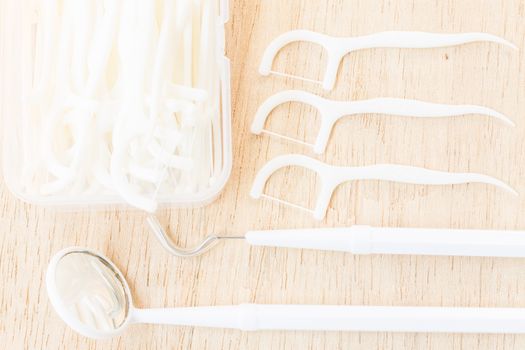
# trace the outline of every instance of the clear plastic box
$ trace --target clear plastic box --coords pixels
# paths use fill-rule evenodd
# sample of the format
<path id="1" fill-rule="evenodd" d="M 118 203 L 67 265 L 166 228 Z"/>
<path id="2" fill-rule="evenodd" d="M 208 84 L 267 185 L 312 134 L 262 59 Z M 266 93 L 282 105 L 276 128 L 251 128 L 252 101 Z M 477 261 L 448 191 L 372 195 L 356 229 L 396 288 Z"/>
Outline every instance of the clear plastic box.
<path id="1" fill-rule="evenodd" d="M 28 132 L 24 126 L 28 118 L 28 112 L 24 99 L 32 85 L 31 66 L 35 44 L 34 15 L 26 12 L 30 0 L 8 0 L 4 2 L 0 17 L 3 26 L 1 46 L 3 47 L 2 77 L 4 108 L 1 112 L 3 129 L 2 153 L 4 179 L 10 191 L 16 196 L 26 202 L 46 206 L 61 207 L 65 209 L 105 209 L 117 207 L 129 207 L 123 199 L 116 193 L 69 195 L 46 195 L 31 193 L 25 190 L 22 173 L 23 160 L 31 150 L 24 148 L 24 133 Z M 225 55 L 225 36 L 224 25 L 228 20 L 228 0 L 222 0 L 218 6 L 220 23 L 224 23 L 217 31 L 217 40 L 219 47 L 217 60 L 221 68 L 220 77 L 221 84 L 220 99 L 220 142 L 221 152 L 212 152 L 213 161 L 220 166 L 220 171 L 210 186 L 195 193 L 157 193 L 155 199 L 161 207 L 193 207 L 207 205 L 217 198 L 230 176 L 232 164 L 230 61 Z"/>

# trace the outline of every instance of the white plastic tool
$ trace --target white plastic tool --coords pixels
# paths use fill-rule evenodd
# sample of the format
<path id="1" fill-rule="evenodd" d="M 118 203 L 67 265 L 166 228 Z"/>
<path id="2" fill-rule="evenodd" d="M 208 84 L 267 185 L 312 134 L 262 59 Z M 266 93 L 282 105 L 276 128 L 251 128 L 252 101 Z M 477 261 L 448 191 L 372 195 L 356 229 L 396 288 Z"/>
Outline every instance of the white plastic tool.
<path id="1" fill-rule="evenodd" d="M 243 240 L 251 246 L 260 246 L 346 252 L 356 254 L 430 255 L 451 256 L 502 257 L 525 258 L 525 231 L 445 229 L 411 228 L 384 228 L 360 225 L 344 228 L 293 229 L 289 230 L 258 230 L 249 231 L 243 236 L 224 236 L 210 235 L 195 248 L 187 249 L 177 247 L 171 240 L 158 221 L 154 216 L 150 216 L 147 221 L 159 241 L 165 249 L 173 255 L 180 257 L 191 257 L 201 255 L 221 240 Z"/>
<path id="2" fill-rule="evenodd" d="M 312 147 L 315 153 L 320 154 L 324 153 L 333 128 L 337 121 L 346 116 L 369 113 L 424 118 L 452 117 L 471 114 L 477 114 L 489 116 L 499 120 L 506 124 L 512 126 L 516 125 L 508 117 L 490 108 L 474 105 L 456 105 L 440 104 L 407 99 L 391 98 L 379 98 L 357 101 L 337 101 L 329 100 L 307 92 L 298 90 L 286 90 L 269 97 L 257 110 L 251 128 L 252 133 L 258 135 L 264 133 Z M 317 109 L 321 118 L 320 131 L 314 144 L 308 143 L 264 129 L 269 114 L 278 106 L 290 102 L 297 102 L 311 105 Z"/>
<path id="3" fill-rule="evenodd" d="M 358 167 L 346 167 L 332 166 L 306 156 L 294 154 L 289 154 L 277 157 L 267 163 L 259 172 L 254 181 L 250 194 L 254 199 L 265 198 L 311 213 L 315 219 L 322 220 L 325 215 L 334 191 L 342 183 L 354 180 L 382 180 L 405 183 L 431 185 L 444 185 L 474 183 L 482 183 L 497 186 L 517 196 L 516 191 L 502 181 L 486 175 L 474 173 L 456 173 L 444 172 L 417 167 L 391 164 L 382 164 Z M 302 167 L 316 172 L 320 180 L 320 189 L 316 205 L 313 210 L 263 193 L 266 182 L 277 170 L 291 166 Z"/>
<path id="4" fill-rule="evenodd" d="M 339 67 L 344 56 L 358 50 L 374 48 L 431 48 L 455 46 L 468 43 L 479 42 L 491 42 L 501 44 L 517 50 L 516 46 L 505 39 L 486 33 L 464 33 L 446 34 L 404 31 L 389 31 L 356 37 L 335 37 L 307 30 L 294 30 L 282 34 L 272 41 L 264 52 L 259 71 L 264 77 L 271 73 L 322 84 L 324 90 L 332 90 L 335 84 Z M 272 69 L 273 62 L 278 52 L 284 47 L 292 42 L 310 42 L 322 46 L 328 54 L 327 65 L 324 80 L 320 82 L 274 71 Z"/>
<path id="5" fill-rule="evenodd" d="M 46 281 L 49 298 L 58 315 L 73 329 L 83 335 L 95 339 L 108 338 L 120 334 L 131 324 L 140 323 L 239 329 L 247 331 L 268 330 L 371 331 L 412 332 L 487 333 L 525 333 L 525 308 L 475 308 L 419 307 L 357 306 L 329 305 L 268 305 L 244 304 L 233 306 L 166 308 L 162 309 L 138 309 L 133 306 L 131 292 L 123 275 L 115 265 L 103 255 L 84 248 L 68 248 L 55 255 L 48 268 Z"/>
<path id="6" fill-rule="evenodd" d="M 456 256 L 492 257 L 525 257 L 525 231 L 483 230 L 442 229 L 408 228 L 383 228 L 357 225 L 347 228 L 298 229 L 290 230 L 251 231 L 246 234 L 247 243 L 254 246 L 261 246 L 293 248 L 348 252 L 355 254 L 380 254 L 413 255 Z"/>

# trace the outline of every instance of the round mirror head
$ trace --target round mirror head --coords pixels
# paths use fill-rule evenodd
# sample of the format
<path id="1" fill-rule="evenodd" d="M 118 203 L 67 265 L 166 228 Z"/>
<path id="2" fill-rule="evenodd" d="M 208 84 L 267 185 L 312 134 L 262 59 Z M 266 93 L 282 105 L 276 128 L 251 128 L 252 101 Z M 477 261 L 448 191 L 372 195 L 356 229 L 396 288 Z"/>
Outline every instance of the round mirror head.
<path id="1" fill-rule="evenodd" d="M 107 338 L 120 332 L 125 326 L 129 318 L 131 303 L 131 299 L 128 286 L 119 270 L 103 255 L 81 248 L 70 248 L 60 252 L 54 257 L 49 266 L 46 278 L 48 293 L 52 304 L 59 315 L 68 325 L 81 334 L 93 338 Z"/>

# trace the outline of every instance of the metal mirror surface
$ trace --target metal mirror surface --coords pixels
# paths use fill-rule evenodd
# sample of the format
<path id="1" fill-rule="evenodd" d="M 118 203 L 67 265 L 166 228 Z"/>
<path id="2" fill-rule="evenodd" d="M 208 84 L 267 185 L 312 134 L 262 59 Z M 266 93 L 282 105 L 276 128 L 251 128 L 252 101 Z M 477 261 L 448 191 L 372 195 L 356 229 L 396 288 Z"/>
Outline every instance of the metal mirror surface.
<path id="1" fill-rule="evenodd" d="M 86 251 L 79 251 L 66 254 L 60 259 L 56 267 L 55 276 L 56 287 L 59 298 L 70 315 L 84 325 L 96 331 L 114 331 L 125 323 L 130 307 L 130 302 L 126 290 L 125 283 L 118 272 L 114 270 L 111 264 L 98 256 Z"/>

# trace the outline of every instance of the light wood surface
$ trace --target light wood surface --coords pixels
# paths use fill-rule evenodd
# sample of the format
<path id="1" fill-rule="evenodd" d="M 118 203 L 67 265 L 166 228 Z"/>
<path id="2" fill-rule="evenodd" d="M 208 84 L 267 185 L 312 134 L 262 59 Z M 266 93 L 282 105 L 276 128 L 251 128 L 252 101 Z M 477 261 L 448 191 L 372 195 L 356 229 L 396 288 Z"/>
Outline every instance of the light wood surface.
<path id="1" fill-rule="evenodd" d="M 521 0 L 462 1 L 420 0 L 405 1 L 351 0 L 304 1 L 295 0 L 232 1 L 226 46 L 232 65 L 234 164 L 232 176 L 221 197 L 209 207 L 191 210 L 164 210 L 159 213 L 162 223 L 169 226 L 173 238 L 182 245 L 195 243 L 211 232 L 236 236 L 252 229 L 348 226 L 354 224 L 420 227 L 525 229 L 525 56 L 525 2 Z M 201 258 L 183 260 L 168 256 L 147 229 L 141 212 L 89 212 L 73 213 L 48 210 L 19 202 L 2 184 L 0 191 L 0 274 L 0 347 L 8 349 L 417 349 L 525 349 L 525 336 L 421 334 L 290 332 L 243 333 L 239 331 L 184 328 L 164 326 L 134 326 L 117 339 L 95 342 L 75 334 L 56 316 L 48 301 L 43 280 L 49 258 L 59 249 L 76 244 L 104 251 L 123 271 L 130 282 L 135 303 L 140 307 L 222 305 L 248 302 L 377 305 L 402 305 L 525 307 L 525 259 L 372 256 L 361 256 L 324 252 L 250 248 L 241 241 L 222 244 Z M 523 194 L 519 199 L 486 185 L 430 187 L 367 181 L 348 183 L 337 190 L 325 221 L 318 223 L 304 213 L 268 202 L 252 200 L 248 194 L 254 175 L 263 164 L 277 155 L 294 152 L 311 155 L 311 151 L 301 146 L 249 134 L 249 126 L 257 106 L 269 95 L 287 88 L 299 88 L 335 99 L 359 99 L 384 96 L 412 98 L 443 103 L 469 103 L 489 106 L 510 116 L 518 125 L 514 129 L 480 116 L 424 121 L 373 115 L 346 118 L 337 125 L 323 160 L 332 164 L 359 165 L 387 162 L 422 166 L 441 170 L 483 172 L 506 181 Z M 418 30 L 436 32 L 484 31 L 501 36 L 524 48 L 520 54 L 494 44 L 483 43 L 445 49 L 419 50 L 378 49 L 353 53 L 344 59 L 336 89 L 328 94 L 315 85 L 274 77 L 261 77 L 257 70 L 264 47 L 278 34 L 299 27 L 335 35 L 350 36 L 386 30 Z M 318 122 L 313 109 L 293 104 L 277 109 L 267 126 L 273 130 L 310 140 L 316 135 Z M 315 78 L 323 74 L 325 57 L 320 48 L 300 43 L 284 50 L 275 64 L 276 69 Z M 315 177 L 293 168 L 273 177 L 267 192 L 305 204 L 315 199 Z"/>

